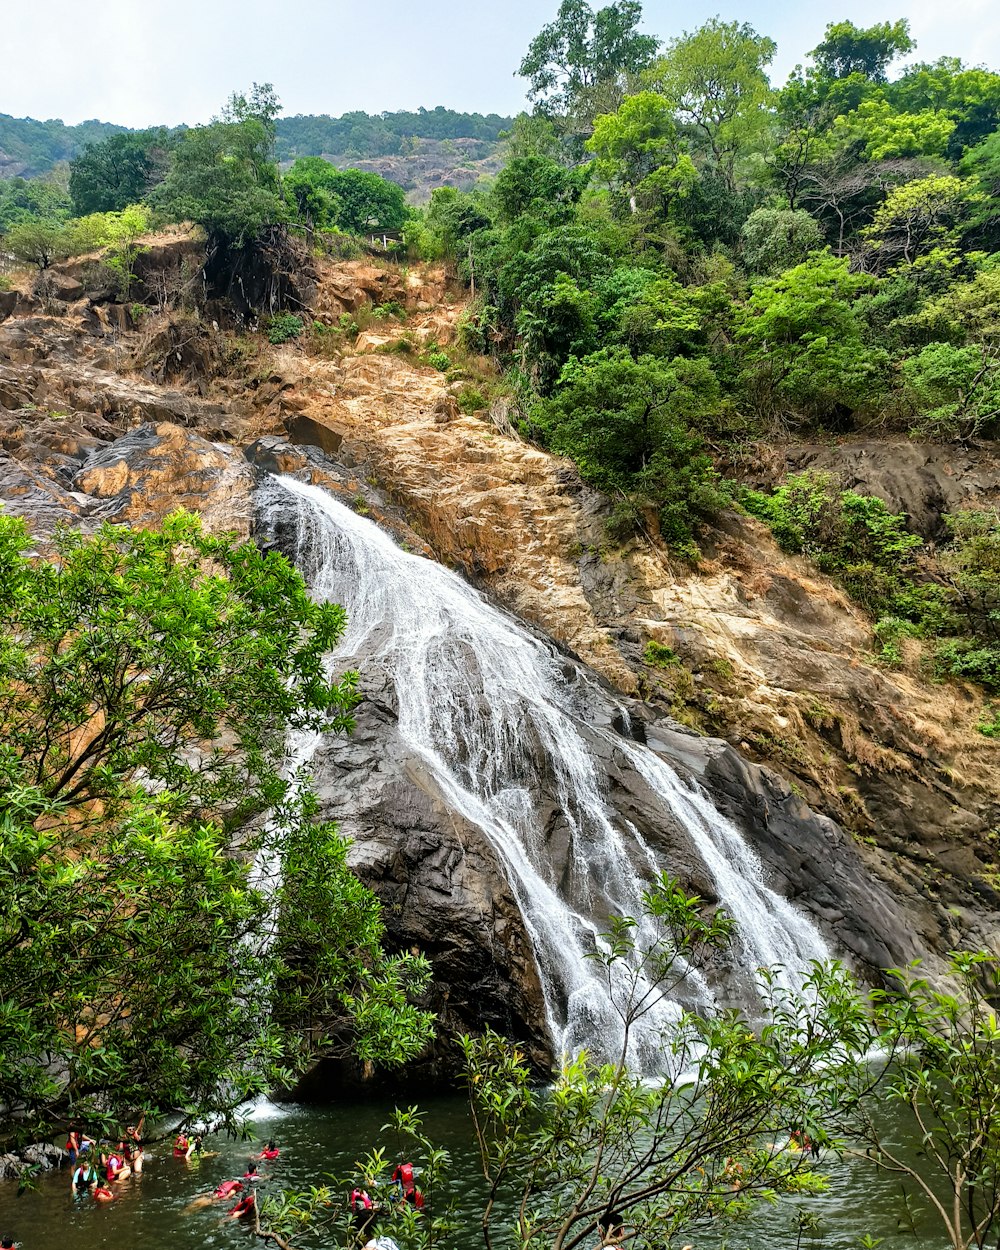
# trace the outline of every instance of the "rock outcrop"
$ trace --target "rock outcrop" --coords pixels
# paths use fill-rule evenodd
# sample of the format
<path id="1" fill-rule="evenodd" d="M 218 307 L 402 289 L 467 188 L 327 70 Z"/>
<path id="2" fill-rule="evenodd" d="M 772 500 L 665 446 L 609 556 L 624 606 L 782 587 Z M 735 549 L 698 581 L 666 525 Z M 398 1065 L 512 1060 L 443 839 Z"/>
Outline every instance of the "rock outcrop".
<path id="1" fill-rule="evenodd" d="M 702 784 L 747 834 L 783 891 L 810 910 L 860 968 L 873 969 L 968 943 L 997 945 L 1000 907 L 996 830 L 1000 827 L 1000 744 L 975 732 L 983 698 L 972 687 L 928 681 L 915 648 L 895 671 L 876 664 L 869 621 L 809 561 L 780 553 L 763 525 L 733 513 L 705 540 L 697 568 L 676 560 L 650 534 L 615 548 L 605 538 L 606 503 L 582 484 L 572 465 L 518 440 L 501 414 L 458 412 L 451 383 L 412 352 L 389 350 L 405 331 L 415 344 L 451 342 L 461 309 L 440 271 L 318 261 L 312 314 L 329 326 L 371 304 L 398 302 L 410 311 L 404 328 L 372 322 L 353 344 L 323 355 L 294 344 L 269 351 L 241 375 L 226 362 L 225 341 L 208 318 L 135 327 L 120 306 L 106 307 L 81 271 L 61 267 L 63 295 L 0 292 L 0 498 L 45 536 L 60 521 L 92 526 L 105 517 L 149 524 L 178 504 L 204 511 L 213 526 L 247 532 L 254 473 L 293 472 L 339 492 L 420 551 L 447 563 L 598 673 L 632 705 L 652 744 Z M 372 674 L 357 736 L 320 755 L 319 774 L 327 808 L 356 837 L 356 865 L 381 893 L 394 941 L 428 948 L 441 973 L 439 1007 L 457 1028 L 481 1016 L 538 1050 L 537 985 L 514 903 L 490 854 L 397 748 L 390 701 Z M 997 498 L 996 451 L 868 442 L 783 447 L 746 477 L 763 484 L 802 467 L 831 471 L 846 485 L 880 494 L 931 540 L 941 537 L 943 512 Z M 641 822 L 642 793 L 608 761 L 607 781 Z M 190 243 L 168 248 L 172 282 L 188 282 L 197 257 Z M 692 884 L 704 888 L 695 863 L 674 849 Z M 151 292 L 159 281 L 153 266 L 142 280 Z"/>

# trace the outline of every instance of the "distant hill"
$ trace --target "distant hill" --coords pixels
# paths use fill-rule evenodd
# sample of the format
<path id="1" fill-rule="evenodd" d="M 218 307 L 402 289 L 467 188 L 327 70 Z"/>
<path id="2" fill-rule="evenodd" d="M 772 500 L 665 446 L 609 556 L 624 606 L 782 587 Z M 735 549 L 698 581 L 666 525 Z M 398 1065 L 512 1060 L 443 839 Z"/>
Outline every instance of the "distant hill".
<path id="1" fill-rule="evenodd" d="M 455 112 L 440 106 L 434 109 L 372 115 L 362 112 L 349 112 L 338 118 L 323 115 L 283 117 L 277 121 L 277 151 L 279 160 L 284 161 L 303 156 L 337 153 L 368 160 L 389 156 L 406 155 L 411 150 L 410 140 L 417 139 L 443 141 L 478 140 L 495 146 L 501 132 L 512 125 L 512 119 L 494 114 L 486 115 Z"/>
<path id="2" fill-rule="evenodd" d="M 277 156 L 285 164 L 300 156 L 325 156 L 338 164 L 352 163 L 367 168 L 385 162 L 386 174 L 422 199 L 430 186 L 447 180 L 450 167 L 456 171 L 455 182 L 474 182 L 482 162 L 484 173 L 491 169 L 500 133 L 512 124 L 512 119 L 493 114 L 461 113 L 440 106 L 434 109 L 371 115 L 356 110 L 340 117 L 299 115 L 277 119 Z M 87 145 L 129 128 L 94 120 L 67 127 L 61 120 L 38 121 L 0 114 L 0 177 L 34 177 L 50 172 L 57 163 L 71 160 Z M 433 165 L 431 183 L 420 176 Z"/>
<path id="3" fill-rule="evenodd" d="M 99 142 L 128 128 L 95 120 L 86 121 L 74 126 L 67 126 L 60 120 L 40 121 L 0 114 L 0 177 L 33 177 L 48 173 L 57 163 L 73 159 L 87 143 Z"/>

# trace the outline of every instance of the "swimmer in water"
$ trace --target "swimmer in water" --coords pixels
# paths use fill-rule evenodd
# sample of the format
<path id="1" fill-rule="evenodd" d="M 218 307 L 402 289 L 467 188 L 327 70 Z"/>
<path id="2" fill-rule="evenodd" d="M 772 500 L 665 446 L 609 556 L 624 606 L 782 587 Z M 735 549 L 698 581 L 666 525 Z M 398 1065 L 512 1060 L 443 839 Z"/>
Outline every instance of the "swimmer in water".
<path id="1" fill-rule="evenodd" d="M 259 1174 L 257 1162 L 252 1159 L 248 1161 L 247 1170 L 243 1175 L 242 1179 L 256 1181 L 262 1179 Z"/>
<path id="2" fill-rule="evenodd" d="M 227 1218 L 241 1218 L 249 1216 L 255 1213 L 256 1203 L 256 1192 L 251 1190 L 241 1198 L 239 1202 L 227 1213 Z"/>
<path id="3" fill-rule="evenodd" d="M 273 1140 L 269 1140 L 257 1158 L 273 1161 L 279 1157 L 280 1151 Z"/>
<path id="4" fill-rule="evenodd" d="M 93 1191 L 92 1195 L 95 1201 L 105 1202 L 114 1200 L 115 1195 L 107 1185 L 98 1182 Z"/>

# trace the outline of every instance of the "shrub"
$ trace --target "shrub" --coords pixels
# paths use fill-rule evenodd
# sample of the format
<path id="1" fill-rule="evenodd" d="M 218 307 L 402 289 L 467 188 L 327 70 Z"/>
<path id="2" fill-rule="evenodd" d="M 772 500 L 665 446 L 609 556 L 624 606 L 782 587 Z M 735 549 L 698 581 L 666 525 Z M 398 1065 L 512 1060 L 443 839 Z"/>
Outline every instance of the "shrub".
<path id="1" fill-rule="evenodd" d="M 472 385 L 466 385 L 461 388 L 456 397 L 456 402 L 459 410 L 467 415 L 471 415 L 488 407 L 488 400 L 478 388 Z"/>
<path id="2" fill-rule="evenodd" d="M 271 344 L 278 345 L 299 337 L 304 327 L 303 319 L 295 314 L 287 313 L 281 313 L 271 317 L 268 328 L 268 339 Z"/>
<path id="3" fill-rule="evenodd" d="M 427 355 L 428 362 L 432 367 L 441 372 L 446 372 L 450 367 L 451 363 L 449 355 L 442 351 L 432 351 Z"/>
<path id="4" fill-rule="evenodd" d="M 668 646 L 651 639 L 646 644 L 643 654 L 644 662 L 653 667 L 664 669 L 679 665 L 681 661 L 674 650 Z"/>

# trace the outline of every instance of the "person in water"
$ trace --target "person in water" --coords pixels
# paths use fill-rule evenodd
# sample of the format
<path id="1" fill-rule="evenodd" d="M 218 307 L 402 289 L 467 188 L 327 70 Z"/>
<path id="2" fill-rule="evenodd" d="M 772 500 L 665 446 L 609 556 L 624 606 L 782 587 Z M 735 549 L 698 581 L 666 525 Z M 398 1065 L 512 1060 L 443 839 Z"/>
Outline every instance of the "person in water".
<path id="1" fill-rule="evenodd" d="M 354 1216 L 355 1225 L 359 1233 L 363 1235 L 368 1233 L 378 1214 L 372 1199 L 366 1190 L 356 1187 L 350 1194 L 349 1203 Z"/>
<path id="2" fill-rule="evenodd" d="M 392 1238 L 385 1235 L 380 1235 L 366 1242 L 362 1250 L 399 1250 L 399 1246 Z"/>
<path id="3" fill-rule="evenodd" d="M 216 1188 L 213 1196 L 217 1199 L 227 1198 L 244 1189 L 242 1181 L 234 1179 L 220 1183 Z"/>
<path id="4" fill-rule="evenodd" d="M 227 1218 L 240 1218 L 249 1216 L 255 1214 L 256 1200 L 256 1191 L 252 1190 L 245 1194 L 227 1214 Z"/>
<path id="5" fill-rule="evenodd" d="M 190 1159 L 196 1155 L 201 1155 L 203 1151 L 203 1134 L 197 1133 L 190 1142 L 185 1153 L 185 1158 Z"/>
<path id="6" fill-rule="evenodd" d="M 16 1244 L 12 1235 L 5 1235 L 0 1238 L 0 1250 L 16 1250 Z"/>
<path id="7" fill-rule="evenodd" d="M 400 1162 L 392 1173 L 391 1180 L 398 1186 L 401 1199 L 418 1208 L 422 1208 L 424 1204 L 423 1194 L 416 1188 L 414 1176 L 414 1169 L 412 1164 L 408 1162 Z"/>
<path id="8" fill-rule="evenodd" d="M 94 1200 L 104 1202 L 115 1200 L 115 1195 L 111 1189 L 105 1184 L 98 1182 L 94 1188 L 92 1194 Z"/>
<path id="9" fill-rule="evenodd" d="M 173 1153 L 175 1157 L 187 1157 L 191 1143 L 185 1132 L 181 1130 L 175 1139 L 173 1147 Z"/>
<path id="10" fill-rule="evenodd" d="M 620 1243 L 625 1233 L 622 1217 L 618 1211 L 609 1208 L 598 1221 L 598 1230 L 601 1238 L 600 1245 L 605 1246 Z"/>
<path id="11" fill-rule="evenodd" d="M 68 1132 L 66 1147 L 71 1165 L 75 1164 L 78 1156 L 87 1153 L 95 1142 L 78 1129 L 73 1129 Z"/>
<path id="12" fill-rule="evenodd" d="M 248 1161 L 247 1170 L 243 1175 L 242 1179 L 256 1181 L 261 1179 L 258 1170 L 258 1165 L 256 1161 L 252 1159 Z"/>
<path id="13" fill-rule="evenodd" d="M 279 1157 L 280 1151 L 273 1140 L 269 1140 L 257 1158 L 273 1161 Z"/>
<path id="14" fill-rule="evenodd" d="M 112 1182 L 128 1178 L 131 1174 L 131 1170 L 125 1160 L 124 1144 L 120 1144 L 108 1157 L 106 1164 L 106 1172 L 107 1180 Z"/>
<path id="15" fill-rule="evenodd" d="M 80 1195 L 88 1193 L 97 1182 L 98 1178 L 97 1171 L 92 1162 L 88 1162 L 79 1164 L 72 1174 L 71 1181 L 71 1192 Z"/>

